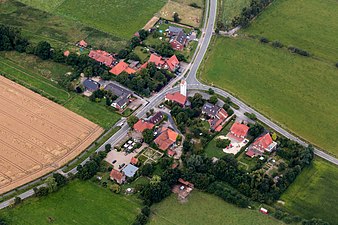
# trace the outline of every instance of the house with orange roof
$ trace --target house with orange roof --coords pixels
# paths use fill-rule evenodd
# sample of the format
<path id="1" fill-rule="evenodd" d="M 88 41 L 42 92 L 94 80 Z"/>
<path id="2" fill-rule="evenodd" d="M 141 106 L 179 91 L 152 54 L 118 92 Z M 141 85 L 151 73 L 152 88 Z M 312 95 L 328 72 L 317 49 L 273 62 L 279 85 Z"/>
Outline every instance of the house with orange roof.
<path id="1" fill-rule="evenodd" d="M 86 48 L 88 46 L 87 42 L 86 42 L 83 40 L 82 40 L 78 42 L 78 46 Z"/>
<path id="2" fill-rule="evenodd" d="M 249 148 L 246 154 L 247 155 L 250 157 L 253 157 L 257 155 L 261 155 L 266 152 L 270 153 L 276 149 L 277 143 L 273 141 L 270 134 L 268 133 L 265 134 L 255 140 L 254 142 Z"/>
<path id="3" fill-rule="evenodd" d="M 132 157 L 130 163 L 134 165 L 137 165 L 138 161 L 138 158 Z"/>
<path id="4" fill-rule="evenodd" d="M 108 67 L 112 67 L 114 61 L 116 61 L 116 59 L 109 53 L 105 51 L 101 50 L 91 50 L 88 56 L 96 61 L 101 63 L 102 64 L 106 65 Z"/>
<path id="5" fill-rule="evenodd" d="M 176 71 L 174 70 L 178 69 L 180 63 L 176 56 L 177 55 L 174 55 L 172 56 L 168 59 L 166 60 L 166 64 L 168 67 L 170 71 Z"/>
<path id="6" fill-rule="evenodd" d="M 126 177 L 124 173 L 114 169 L 112 169 L 110 175 L 110 179 L 117 182 L 118 184 L 122 184 L 126 181 Z"/>
<path id="7" fill-rule="evenodd" d="M 135 131 L 140 132 L 140 133 L 147 129 L 153 129 L 155 125 L 154 124 L 149 122 L 142 119 L 141 119 L 136 123 L 135 123 L 133 127 Z"/>
<path id="8" fill-rule="evenodd" d="M 155 54 L 151 54 L 149 59 L 148 62 L 149 63 L 154 63 L 155 65 L 158 69 L 168 69 L 173 72 L 177 69 L 179 68 L 179 63 L 180 63 L 176 56 L 177 55 L 174 55 L 167 59 L 163 59 L 162 57 Z M 142 67 L 144 64 L 141 66 Z"/>
<path id="9" fill-rule="evenodd" d="M 66 57 L 68 57 L 70 53 L 70 52 L 71 51 L 68 50 L 64 51 L 63 55 Z"/>
<path id="10" fill-rule="evenodd" d="M 160 149 L 164 151 L 171 147 L 175 142 L 176 144 L 176 140 L 179 134 L 167 127 L 162 127 L 160 131 L 160 134 L 154 141 Z"/>
<path id="11" fill-rule="evenodd" d="M 148 62 L 149 63 L 154 63 L 157 68 L 161 69 L 165 64 L 165 60 L 162 59 L 162 57 L 155 54 L 151 54 L 149 59 Z"/>
<path id="12" fill-rule="evenodd" d="M 128 64 L 123 61 L 120 61 L 119 63 L 112 68 L 109 72 L 115 75 L 119 75 L 120 74 L 128 68 Z"/>
<path id="13" fill-rule="evenodd" d="M 176 93 L 170 93 L 166 94 L 165 99 L 167 101 L 175 102 L 181 105 L 182 106 L 184 106 L 186 104 L 187 100 L 187 96 L 185 96 L 179 92 L 174 92 Z"/>
<path id="14" fill-rule="evenodd" d="M 232 137 L 240 141 L 243 141 L 245 137 L 246 137 L 249 130 L 249 127 L 247 125 L 236 122 L 235 122 L 230 129 L 230 133 Z"/>

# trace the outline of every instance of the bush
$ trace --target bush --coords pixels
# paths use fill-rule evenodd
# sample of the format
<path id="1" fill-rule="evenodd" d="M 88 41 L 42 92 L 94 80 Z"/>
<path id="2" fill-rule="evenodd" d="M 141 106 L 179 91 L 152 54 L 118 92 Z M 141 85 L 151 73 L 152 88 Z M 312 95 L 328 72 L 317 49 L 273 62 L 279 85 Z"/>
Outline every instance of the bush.
<path id="1" fill-rule="evenodd" d="M 267 38 L 263 37 L 261 37 L 260 40 L 261 43 L 269 43 L 269 40 Z"/>
<path id="2" fill-rule="evenodd" d="M 335 64 L 336 68 L 338 68 L 338 62 Z"/>
<path id="3" fill-rule="evenodd" d="M 17 205 L 21 203 L 22 201 L 22 199 L 21 198 L 17 196 L 18 197 L 15 197 L 14 201 L 14 205 Z"/>
<path id="4" fill-rule="evenodd" d="M 304 50 L 291 46 L 289 46 L 288 49 L 290 52 L 298 54 L 302 56 L 306 56 L 306 57 L 310 56 L 310 53 Z"/>
<path id="5" fill-rule="evenodd" d="M 281 42 L 277 41 L 273 41 L 272 44 L 273 47 L 278 48 L 282 48 L 283 46 L 283 44 Z"/>
<path id="6" fill-rule="evenodd" d="M 193 7 L 194 8 L 200 8 L 202 7 L 198 6 L 198 4 L 194 2 L 194 3 L 189 4 L 189 6 Z"/>
<path id="7" fill-rule="evenodd" d="M 231 142 L 229 139 L 222 139 L 218 138 L 216 141 L 216 147 L 220 148 L 224 148 L 228 147 Z"/>
<path id="8" fill-rule="evenodd" d="M 149 217 L 150 213 L 151 212 L 149 207 L 148 206 L 144 206 L 146 207 L 143 207 L 141 211 L 142 213 L 143 214 L 148 217 Z"/>

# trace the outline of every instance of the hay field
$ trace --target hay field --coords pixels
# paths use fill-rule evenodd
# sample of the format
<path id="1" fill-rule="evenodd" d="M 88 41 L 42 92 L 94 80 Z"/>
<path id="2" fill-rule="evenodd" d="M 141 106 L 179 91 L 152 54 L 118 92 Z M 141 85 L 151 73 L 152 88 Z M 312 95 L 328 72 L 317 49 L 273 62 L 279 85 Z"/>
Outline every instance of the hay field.
<path id="1" fill-rule="evenodd" d="M 59 168 L 70 160 L 74 158 L 99 137 L 103 130 L 101 127 L 49 100 L 1 76 L 0 77 L 0 105 L 5 107 L 0 107 L 0 194 L 4 193 L 40 177 L 47 173 Z"/>

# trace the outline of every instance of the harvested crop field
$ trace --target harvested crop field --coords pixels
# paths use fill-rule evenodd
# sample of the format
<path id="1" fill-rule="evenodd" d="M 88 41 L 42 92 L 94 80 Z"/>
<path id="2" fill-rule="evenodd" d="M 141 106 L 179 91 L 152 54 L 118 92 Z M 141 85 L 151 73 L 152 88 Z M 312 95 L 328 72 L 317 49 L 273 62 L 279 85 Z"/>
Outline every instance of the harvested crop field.
<path id="1" fill-rule="evenodd" d="M 40 177 L 47 173 L 55 170 L 74 158 L 99 137 L 103 130 L 101 127 L 49 100 L 1 76 L 0 77 L 0 105 L 5 107 L 0 107 L 0 194 L 8 191 Z"/>

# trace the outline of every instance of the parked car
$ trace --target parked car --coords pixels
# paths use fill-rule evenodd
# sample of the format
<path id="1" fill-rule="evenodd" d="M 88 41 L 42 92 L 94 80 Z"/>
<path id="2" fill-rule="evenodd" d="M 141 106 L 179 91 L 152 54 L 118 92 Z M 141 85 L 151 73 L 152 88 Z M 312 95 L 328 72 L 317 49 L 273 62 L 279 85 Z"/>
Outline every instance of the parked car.
<path id="1" fill-rule="evenodd" d="M 114 160 L 113 159 L 112 164 L 115 164 L 117 161 L 118 160 Z"/>

